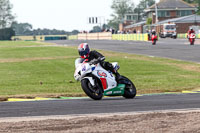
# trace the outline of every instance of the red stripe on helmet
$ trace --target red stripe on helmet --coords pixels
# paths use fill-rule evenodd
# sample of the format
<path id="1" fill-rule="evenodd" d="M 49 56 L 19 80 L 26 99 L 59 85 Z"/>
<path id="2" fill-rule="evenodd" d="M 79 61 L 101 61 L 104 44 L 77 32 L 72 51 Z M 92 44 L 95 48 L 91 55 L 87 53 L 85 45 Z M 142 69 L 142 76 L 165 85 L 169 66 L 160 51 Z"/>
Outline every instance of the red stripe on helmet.
<path id="1" fill-rule="evenodd" d="M 84 43 L 83 43 L 79 45 L 79 48 L 84 48 L 83 45 L 84 47 Z"/>

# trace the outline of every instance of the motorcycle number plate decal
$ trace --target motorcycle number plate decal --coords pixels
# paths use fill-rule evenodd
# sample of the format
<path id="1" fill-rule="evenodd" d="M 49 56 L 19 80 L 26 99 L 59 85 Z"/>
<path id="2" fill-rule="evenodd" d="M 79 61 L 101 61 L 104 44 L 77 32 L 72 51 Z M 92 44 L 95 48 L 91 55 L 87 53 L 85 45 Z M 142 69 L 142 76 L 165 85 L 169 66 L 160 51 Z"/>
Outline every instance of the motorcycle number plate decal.
<path id="1" fill-rule="evenodd" d="M 107 74 L 105 72 L 97 71 L 97 75 L 100 77 L 107 77 Z"/>
<path id="2" fill-rule="evenodd" d="M 107 82 L 105 78 L 100 78 L 101 81 L 103 86 L 103 89 L 107 89 Z"/>

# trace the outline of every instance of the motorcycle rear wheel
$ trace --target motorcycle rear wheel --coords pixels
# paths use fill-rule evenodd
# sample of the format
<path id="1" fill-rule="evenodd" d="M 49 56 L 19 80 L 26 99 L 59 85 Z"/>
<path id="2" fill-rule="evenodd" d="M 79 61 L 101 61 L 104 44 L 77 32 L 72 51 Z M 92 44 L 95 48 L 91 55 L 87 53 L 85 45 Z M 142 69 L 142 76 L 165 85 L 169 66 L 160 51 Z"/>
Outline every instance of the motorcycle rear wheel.
<path id="1" fill-rule="evenodd" d="M 129 84 L 126 84 L 124 91 L 124 93 L 123 97 L 128 98 L 126 99 L 131 99 L 135 97 L 137 92 L 136 89 L 136 88 L 132 81 L 125 77 L 125 76 L 121 76 L 124 77 L 122 78 L 129 82 Z"/>
<path id="2" fill-rule="evenodd" d="M 156 40 L 154 38 L 152 45 L 156 45 Z"/>
<path id="3" fill-rule="evenodd" d="M 103 91 L 102 90 L 98 85 L 94 88 L 91 84 L 88 79 L 84 79 L 81 81 L 81 85 L 84 92 L 91 98 L 95 100 L 101 100 L 103 96 Z"/>
<path id="4" fill-rule="evenodd" d="M 190 45 L 194 45 L 194 40 L 195 39 L 191 40 Z"/>

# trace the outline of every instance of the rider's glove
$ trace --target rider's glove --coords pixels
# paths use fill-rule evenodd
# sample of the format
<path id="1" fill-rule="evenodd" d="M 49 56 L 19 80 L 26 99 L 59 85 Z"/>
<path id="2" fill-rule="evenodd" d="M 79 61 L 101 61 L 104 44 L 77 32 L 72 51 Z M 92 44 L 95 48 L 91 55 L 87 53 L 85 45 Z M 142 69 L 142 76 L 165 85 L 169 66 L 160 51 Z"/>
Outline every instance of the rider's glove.
<path id="1" fill-rule="evenodd" d="M 95 64 L 99 63 L 99 60 L 98 59 L 94 59 L 89 63 L 91 64 Z"/>
<path id="2" fill-rule="evenodd" d="M 98 59 L 94 59 L 89 63 L 92 64 L 96 64 L 101 62 L 105 60 L 105 57 L 99 57 Z"/>
<path id="3" fill-rule="evenodd" d="M 100 62 L 104 61 L 105 59 L 105 57 L 99 57 L 97 60 Z"/>

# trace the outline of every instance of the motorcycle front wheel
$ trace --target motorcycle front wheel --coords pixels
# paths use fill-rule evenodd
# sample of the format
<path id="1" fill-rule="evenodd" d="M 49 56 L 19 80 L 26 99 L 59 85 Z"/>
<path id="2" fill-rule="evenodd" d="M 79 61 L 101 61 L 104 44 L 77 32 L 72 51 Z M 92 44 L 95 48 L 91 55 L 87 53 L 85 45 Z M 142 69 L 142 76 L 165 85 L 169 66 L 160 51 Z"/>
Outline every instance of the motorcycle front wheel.
<path id="1" fill-rule="evenodd" d="M 91 98 L 95 100 L 101 100 L 103 96 L 103 92 L 101 88 L 97 85 L 96 87 L 93 87 L 88 79 L 84 79 L 81 81 L 81 85 L 84 92 Z"/>
<path id="2" fill-rule="evenodd" d="M 127 78 L 124 76 L 123 75 L 123 80 L 124 78 L 127 82 L 128 83 L 124 85 L 126 85 L 125 88 L 123 97 L 128 98 L 130 99 L 135 97 L 137 92 L 136 89 L 136 88 L 132 81 Z"/>

